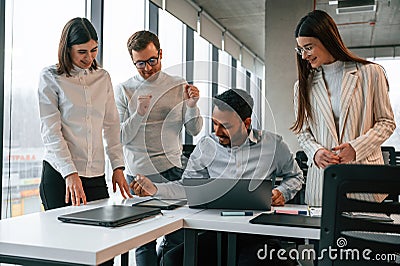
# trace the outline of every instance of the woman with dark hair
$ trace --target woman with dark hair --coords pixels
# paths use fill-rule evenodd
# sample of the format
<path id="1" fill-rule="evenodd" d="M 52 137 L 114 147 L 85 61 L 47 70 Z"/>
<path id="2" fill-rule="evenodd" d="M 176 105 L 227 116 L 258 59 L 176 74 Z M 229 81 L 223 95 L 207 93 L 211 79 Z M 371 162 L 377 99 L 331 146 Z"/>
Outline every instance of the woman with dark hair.
<path id="1" fill-rule="evenodd" d="M 85 18 L 74 18 L 67 23 L 63 29 L 59 45 L 58 56 L 58 64 L 46 67 L 41 72 L 38 92 L 41 124 L 41 133 L 46 152 L 44 157 L 42 174 L 40 186 L 40 195 L 45 210 L 71 205 L 85 204 L 90 201 L 109 197 L 105 176 L 105 159 L 103 141 L 104 136 L 105 150 L 110 160 L 113 171 L 112 180 L 114 193 L 117 183 L 124 198 L 131 195 L 123 174 L 124 164 L 120 135 L 119 117 L 114 100 L 114 95 L 110 77 L 106 71 L 100 68 L 96 60 L 98 49 L 98 37 L 93 25 Z"/>
<path id="2" fill-rule="evenodd" d="M 310 205 L 321 206 L 322 200 L 323 171 L 328 165 L 345 163 L 368 164 L 384 164 L 380 146 L 391 134 L 395 128 L 394 118 L 388 95 L 388 82 L 384 71 L 381 66 L 358 57 L 350 52 L 344 44 L 334 21 L 326 12 L 319 10 L 314 10 L 300 20 L 295 31 L 298 74 L 298 79 L 294 87 L 294 106 L 296 119 L 294 124 L 291 128 L 297 135 L 299 143 L 307 155 L 309 168 L 306 183 L 306 203 Z M 371 201 L 382 201 L 385 195 L 369 194 L 363 194 L 360 199 Z"/>

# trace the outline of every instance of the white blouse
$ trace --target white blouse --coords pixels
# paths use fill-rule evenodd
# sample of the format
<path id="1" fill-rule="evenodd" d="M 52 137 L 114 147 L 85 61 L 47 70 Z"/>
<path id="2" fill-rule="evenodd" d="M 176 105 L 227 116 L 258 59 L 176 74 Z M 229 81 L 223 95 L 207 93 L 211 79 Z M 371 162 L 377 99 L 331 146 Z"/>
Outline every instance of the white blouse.
<path id="1" fill-rule="evenodd" d="M 111 80 L 107 71 L 100 69 L 93 71 L 76 67 L 71 70 L 71 77 L 67 77 L 65 73 L 61 75 L 56 74 L 56 65 L 44 68 L 41 72 L 38 93 L 41 124 L 41 134 L 46 150 L 44 158 L 49 163 L 64 177 L 72 173 L 77 172 L 79 176 L 92 177 L 103 175 L 105 171 L 105 156 L 103 142 L 104 137 L 105 150 L 111 162 L 112 169 L 124 166 L 122 147 L 120 143 L 120 131 L 119 118 L 115 103 Z"/>

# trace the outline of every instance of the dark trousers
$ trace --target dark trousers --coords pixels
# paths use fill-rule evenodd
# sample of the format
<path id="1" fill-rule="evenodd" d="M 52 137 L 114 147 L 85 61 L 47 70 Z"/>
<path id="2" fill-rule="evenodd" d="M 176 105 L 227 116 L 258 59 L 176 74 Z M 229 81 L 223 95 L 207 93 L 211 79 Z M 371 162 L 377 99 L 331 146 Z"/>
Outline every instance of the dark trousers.
<path id="1" fill-rule="evenodd" d="M 296 261 L 290 260 L 281 260 L 275 255 L 271 258 L 261 259 L 256 255 L 260 249 L 264 249 L 266 244 L 270 250 L 273 249 L 277 251 L 283 247 L 280 240 L 276 238 L 272 238 L 268 236 L 245 234 L 238 234 L 237 237 L 236 260 L 237 260 L 236 265 L 241 266 L 263 266 L 267 265 L 274 266 L 294 266 L 298 265 Z M 217 266 L 217 237 L 216 232 L 210 231 L 202 232 L 198 237 L 198 258 L 197 265 L 202 266 Z M 178 266 L 183 265 L 184 242 L 182 243 L 166 253 L 163 259 L 163 266 Z M 222 259 L 226 258 L 226 254 L 223 250 Z M 222 264 L 227 263 L 224 260 Z"/>
<path id="2" fill-rule="evenodd" d="M 152 241 L 144 245 L 137 248 L 135 253 L 136 261 L 137 266 L 158 266 L 161 259 L 167 252 L 175 247 L 179 244 L 183 242 L 183 230 L 179 230 L 165 236 L 158 250 L 156 250 L 156 241 Z M 183 173 L 183 170 L 177 167 L 174 167 L 158 174 L 150 175 L 146 176 L 155 183 L 161 183 L 171 181 L 180 180 Z M 129 185 L 133 181 L 134 177 L 129 175 L 127 175 L 126 179 Z M 133 194 L 133 191 L 130 192 Z"/>
<path id="3" fill-rule="evenodd" d="M 65 181 L 61 174 L 54 169 L 48 162 L 44 161 L 43 160 L 43 164 L 41 180 L 39 188 L 41 200 L 45 210 L 49 210 L 70 205 L 71 205 L 71 200 L 67 205 L 65 202 L 66 186 Z M 105 175 L 97 177 L 91 178 L 80 177 L 86 197 L 88 202 L 100 199 L 109 198 Z M 101 264 L 102 265 L 111 265 L 115 264 L 113 259 Z"/>
<path id="4" fill-rule="evenodd" d="M 54 169 L 47 161 L 43 161 L 42 175 L 39 190 L 40 188 L 40 196 L 45 210 L 48 210 L 66 206 L 71 205 L 71 200 L 68 205 L 65 202 L 66 186 L 65 181 L 61 174 Z M 85 194 L 88 202 L 91 201 L 107 198 L 109 198 L 108 190 L 104 174 L 102 176 L 91 178 L 80 177 Z"/>

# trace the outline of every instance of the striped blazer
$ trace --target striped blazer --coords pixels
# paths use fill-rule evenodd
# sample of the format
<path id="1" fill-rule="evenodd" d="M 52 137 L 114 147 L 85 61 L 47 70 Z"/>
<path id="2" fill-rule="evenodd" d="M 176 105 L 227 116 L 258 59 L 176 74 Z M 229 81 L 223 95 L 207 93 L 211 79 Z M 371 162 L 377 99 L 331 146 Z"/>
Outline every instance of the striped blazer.
<path id="1" fill-rule="evenodd" d="M 341 88 L 339 132 L 336 131 L 330 99 L 321 70 L 316 70 L 311 83 L 310 97 L 313 121 L 307 119 L 301 131 L 297 136 L 300 145 L 307 155 L 309 168 L 307 176 L 305 202 L 310 205 L 317 206 L 322 206 L 323 174 L 323 169 L 318 168 L 315 164 L 313 158 L 318 149 L 323 148 L 330 149 L 342 143 L 350 143 L 356 153 L 356 158 L 353 164 L 384 164 L 380 146 L 393 132 L 396 126 L 388 95 L 388 88 L 383 70 L 378 64 L 369 64 L 365 65 L 352 62 L 345 62 Z M 294 87 L 294 110 L 297 118 L 298 92 L 298 81 Z"/>

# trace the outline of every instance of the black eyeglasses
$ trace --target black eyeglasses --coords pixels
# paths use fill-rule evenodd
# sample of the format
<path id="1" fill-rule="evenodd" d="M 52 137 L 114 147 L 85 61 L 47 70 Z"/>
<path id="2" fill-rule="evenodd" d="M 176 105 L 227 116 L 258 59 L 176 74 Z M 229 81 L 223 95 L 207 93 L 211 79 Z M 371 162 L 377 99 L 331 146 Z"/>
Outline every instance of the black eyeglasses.
<path id="1" fill-rule="evenodd" d="M 158 53 L 157 57 L 152 57 L 145 61 L 139 61 L 133 62 L 137 69 L 144 69 L 146 66 L 146 64 L 153 66 L 157 65 L 159 59 L 160 53 L 160 51 L 158 51 Z"/>

